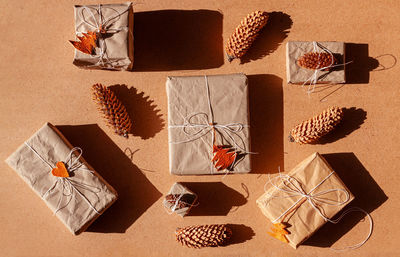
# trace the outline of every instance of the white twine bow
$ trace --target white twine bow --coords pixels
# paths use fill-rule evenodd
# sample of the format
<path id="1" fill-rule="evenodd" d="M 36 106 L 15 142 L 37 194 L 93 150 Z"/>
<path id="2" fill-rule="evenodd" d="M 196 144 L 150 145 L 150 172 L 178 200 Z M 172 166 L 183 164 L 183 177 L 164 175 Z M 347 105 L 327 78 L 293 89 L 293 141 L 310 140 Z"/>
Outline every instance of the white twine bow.
<path id="1" fill-rule="evenodd" d="M 331 63 L 328 65 L 324 67 L 320 67 L 320 68 L 314 70 L 313 74 L 303 83 L 302 87 L 303 87 L 309 82 L 306 93 L 310 96 L 310 94 L 314 92 L 316 84 L 320 78 L 318 75 L 319 72 L 335 67 L 344 66 L 352 62 L 352 61 L 347 62 L 342 64 L 334 64 L 334 56 L 332 52 L 327 48 L 320 44 L 319 42 L 313 41 L 313 52 L 317 52 L 319 53 L 318 49 L 320 49 L 325 52 L 329 54 L 331 57 Z M 317 67 L 321 66 L 320 65 L 320 60 L 318 57 L 318 62 Z"/>
<path id="2" fill-rule="evenodd" d="M 204 75 L 209 111 L 209 116 L 207 113 L 199 112 L 190 115 L 184 118 L 184 123 L 181 125 L 169 125 L 169 128 L 181 128 L 184 133 L 190 137 L 186 140 L 169 142 L 171 144 L 179 144 L 191 142 L 196 140 L 201 139 L 206 135 L 211 132 L 211 148 L 215 141 L 215 135 L 214 131 L 216 130 L 223 134 L 221 135 L 229 138 L 234 150 L 237 151 L 238 149 L 244 154 L 255 154 L 246 150 L 244 141 L 238 133 L 242 131 L 246 127 L 250 127 L 241 123 L 218 124 L 214 123 L 214 119 L 212 107 L 211 102 L 210 92 L 207 75 Z M 200 123 L 196 123 L 194 120 L 195 118 L 200 119 Z M 210 167 L 212 172 L 215 171 L 211 163 Z M 194 129 L 194 132 L 189 132 L 188 130 L 189 128 Z M 239 144 L 235 138 L 235 136 L 240 140 Z"/>
<path id="3" fill-rule="evenodd" d="M 368 218 L 370 222 L 370 227 L 369 232 L 364 240 L 359 243 L 341 248 L 331 248 L 332 250 L 339 251 L 344 251 L 350 249 L 355 249 L 361 247 L 371 236 L 373 228 L 373 221 L 371 216 L 364 210 L 358 207 L 353 207 L 344 211 L 338 219 L 331 219 L 326 216 L 318 205 L 322 203 L 323 204 L 339 206 L 347 203 L 350 199 L 350 195 L 348 191 L 342 188 L 335 188 L 313 193 L 316 189 L 334 174 L 334 170 L 323 179 L 307 193 L 304 189 L 300 181 L 293 177 L 286 174 L 282 174 L 279 169 L 279 175 L 271 179 L 270 175 L 268 175 L 269 180 L 264 187 L 264 191 L 269 194 L 273 198 L 286 198 L 299 197 L 299 199 L 295 202 L 280 215 L 270 222 L 275 223 L 279 221 L 282 222 L 286 215 L 294 211 L 305 201 L 309 203 L 325 221 L 335 224 L 339 223 L 342 218 L 349 213 L 357 211 L 365 214 Z M 344 200 L 333 200 L 325 198 L 323 196 L 333 192 L 346 194 Z M 286 194 L 282 196 L 273 195 L 266 190 L 267 184 L 270 184 L 277 190 Z M 278 180 L 282 183 L 278 186 L 273 180 Z"/>
<path id="4" fill-rule="evenodd" d="M 92 27 L 99 37 L 99 54 L 92 56 L 100 59 L 97 63 L 89 66 L 98 66 L 101 62 L 101 66 L 107 68 L 111 68 L 107 65 L 110 65 L 112 70 L 117 68 L 113 65 L 113 61 L 110 60 L 107 53 L 107 47 L 105 39 L 103 37 L 103 33 L 117 33 L 126 27 L 115 28 L 111 29 L 110 28 L 118 19 L 122 14 L 129 10 L 123 11 L 125 12 L 119 13 L 113 9 L 117 14 L 104 21 L 104 17 L 102 11 L 102 6 L 103 5 L 99 4 L 97 9 L 91 7 L 83 6 L 79 14 L 83 23 L 87 24 L 88 26 Z M 89 19 L 86 19 L 85 12 L 86 11 L 89 13 L 94 22 L 94 23 L 90 22 Z M 98 19 L 96 19 L 96 14 L 98 15 Z M 82 32 L 76 32 L 77 35 Z M 106 62 L 103 60 L 106 59 Z"/>
<path id="5" fill-rule="evenodd" d="M 90 208 L 98 214 L 100 214 L 92 204 L 86 197 L 85 195 L 80 192 L 78 188 L 81 188 L 87 191 L 91 192 L 97 196 L 97 193 L 100 192 L 100 189 L 94 186 L 78 182 L 75 181 L 67 177 L 55 177 L 57 178 L 50 188 L 41 196 L 43 199 L 52 191 L 56 189 L 57 185 L 62 188 L 61 192 L 56 209 L 53 214 L 55 214 L 59 211 L 64 208 L 69 204 L 73 197 L 73 193 L 75 192 L 82 197 L 83 200 L 88 204 Z M 85 170 L 94 173 L 90 170 L 82 167 L 83 163 L 82 164 L 79 160 L 83 152 L 82 149 L 78 147 L 74 147 L 65 159 L 65 162 L 68 172 L 72 173 L 78 170 Z M 25 141 L 25 145 L 37 156 L 46 164 L 49 165 L 50 171 L 55 167 L 48 162 L 31 146 Z M 64 196 L 71 196 L 67 202 L 64 206 L 60 206 Z M 78 156 L 73 153 L 76 151 L 80 152 Z"/>

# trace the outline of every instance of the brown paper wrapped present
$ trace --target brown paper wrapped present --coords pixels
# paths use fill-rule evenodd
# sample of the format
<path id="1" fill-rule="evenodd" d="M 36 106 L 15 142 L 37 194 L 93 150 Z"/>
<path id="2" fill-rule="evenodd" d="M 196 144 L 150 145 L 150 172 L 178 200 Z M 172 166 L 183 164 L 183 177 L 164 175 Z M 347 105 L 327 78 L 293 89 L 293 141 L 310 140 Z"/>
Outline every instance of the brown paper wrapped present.
<path id="1" fill-rule="evenodd" d="M 289 243 L 292 247 L 296 248 L 349 203 L 355 198 L 320 154 L 314 153 L 299 164 L 291 171 L 287 174 L 282 174 L 270 180 L 270 188 L 257 200 L 257 204 L 267 218 L 274 224 L 271 235 L 285 242 Z"/>
<path id="2" fill-rule="evenodd" d="M 198 76 L 182 77 L 169 77 L 166 82 L 168 101 L 169 147 L 170 173 L 178 175 L 220 174 L 231 173 L 246 173 L 251 171 L 249 154 L 250 144 L 250 138 L 248 104 L 248 92 L 247 77 L 243 74 L 233 74 L 229 75 Z M 218 164 L 226 164 L 224 169 Z"/>
<path id="3" fill-rule="evenodd" d="M 94 54 L 87 54 L 75 49 L 75 54 L 73 64 L 81 68 L 94 69 L 129 70 L 131 70 L 133 65 L 133 14 L 132 3 L 129 2 L 121 4 L 77 5 L 74 7 L 75 21 L 75 32 L 77 36 L 82 36 L 82 33 L 92 32 L 96 32 L 98 36 L 97 45 Z"/>
<path id="4" fill-rule="evenodd" d="M 286 59 L 287 81 L 288 83 L 297 84 L 305 84 L 328 83 L 337 84 L 346 82 L 345 77 L 345 67 L 344 63 L 345 57 L 345 43 L 341 42 L 315 42 L 293 41 L 289 41 L 286 46 Z M 301 67 L 298 63 L 298 59 L 310 52 L 324 53 L 329 56 L 332 54 L 336 61 L 330 69 L 323 69 L 323 67 L 317 70 Z"/>
<path id="5" fill-rule="evenodd" d="M 73 234 L 78 234 L 83 231 L 117 199 L 117 193 L 82 157 L 82 150 L 76 147 L 74 148 L 53 125 L 47 123 L 29 139 L 16 150 L 6 161 L 17 173 L 45 202 L 48 206 Z"/>
<path id="6" fill-rule="evenodd" d="M 179 183 L 174 183 L 167 195 L 164 197 L 163 204 L 166 209 L 170 214 L 175 213 L 182 217 L 188 214 L 191 208 L 196 205 L 197 195 L 191 191 L 186 187 Z"/>

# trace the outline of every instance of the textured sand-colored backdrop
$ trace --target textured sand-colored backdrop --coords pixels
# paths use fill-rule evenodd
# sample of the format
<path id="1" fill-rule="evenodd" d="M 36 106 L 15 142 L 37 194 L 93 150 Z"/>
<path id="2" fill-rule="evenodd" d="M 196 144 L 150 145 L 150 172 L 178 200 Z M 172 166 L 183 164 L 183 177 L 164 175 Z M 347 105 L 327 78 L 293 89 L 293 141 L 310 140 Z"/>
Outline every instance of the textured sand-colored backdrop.
<path id="1" fill-rule="evenodd" d="M 83 234 L 74 237 L 51 212 L 44 203 L 4 162 L 0 161 L 0 256 L 340 256 L 399 256 L 398 241 L 400 237 L 399 212 L 399 122 L 400 117 L 399 84 L 400 65 L 395 60 L 400 57 L 400 5 L 400 1 L 364 0 L 351 1 L 229 0 L 220 1 L 202 0 L 147 0 L 135 2 L 135 70 L 130 72 L 90 71 L 72 66 L 73 48 L 67 40 L 74 39 L 73 4 L 93 4 L 97 1 L 0 1 L 0 30 L 2 35 L 0 46 L 0 160 L 3 160 L 47 121 L 57 125 L 71 143 L 82 148 L 86 159 L 119 193 L 120 199 Z M 166 76 L 237 73 L 242 71 L 249 76 L 252 150 L 259 153 L 253 159 L 254 172 L 246 175 L 185 177 L 171 176 L 168 171 L 167 101 L 165 87 Z M 360 249 L 339 254 L 330 250 L 329 246 L 339 247 L 359 242 L 368 231 L 368 223 L 359 215 L 348 216 L 338 225 L 326 225 L 297 251 L 265 234 L 270 224 L 256 206 L 255 200 L 263 193 L 268 174 L 275 174 L 279 168 L 287 171 L 316 150 L 322 153 L 357 198 L 351 205 L 361 207 L 372 214 L 375 224 L 371 239 Z M 288 40 L 344 41 L 350 44 L 346 48 L 350 61 L 347 85 L 318 86 L 309 98 L 302 87 L 286 84 L 285 45 Z M 288 142 L 287 135 L 292 126 L 332 105 L 346 107 L 346 124 L 321 144 L 301 146 Z M 127 140 L 114 134 L 105 124 L 91 99 L 90 86 L 98 82 L 110 85 L 125 104 L 134 121 L 133 135 Z M 242 63 L 236 60 L 229 64 L 224 57 L 223 47 L 231 33 L 243 17 L 254 10 L 272 11 L 269 23 Z M 231 246 L 194 250 L 180 246 L 174 239 L 175 227 L 208 223 L 233 223 L 234 235 Z M 175 181 L 183 181 L 200 196 L 200 205 L 193 210 L 192 215 L 184 218 L 166 213 L 162 206 L 162 196 Z"/>

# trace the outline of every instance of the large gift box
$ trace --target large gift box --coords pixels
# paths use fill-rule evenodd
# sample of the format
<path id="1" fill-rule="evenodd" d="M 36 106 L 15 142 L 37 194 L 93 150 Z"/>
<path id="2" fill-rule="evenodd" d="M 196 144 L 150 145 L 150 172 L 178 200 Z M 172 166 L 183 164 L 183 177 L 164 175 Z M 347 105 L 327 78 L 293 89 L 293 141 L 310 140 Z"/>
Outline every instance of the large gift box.
<path id="1" fill-rule="evenodd" d="M 196 205 L 197 195 L 191 191 L 186 187 L 180 183 L 174 183 L 168 193 L 164 198 L 163 203 L 164 208 L 165 208 L 169 214 L 175 213 L 182 217 L 186 216 L 189 213 L 190 209 Z"/>
<path id="2" fill-rule="evenodd" d="M 168 111 L 169 153 L 170 173 L 180 175 L 218 174 L 235 173 L 246 173 L 251 171 L 249 154 L 250 150 L 250 138 L 247 77 L 243 74 L 232 74 L 229 75 L 195 76 L 179 77 L 168 77 L 166 84 L 168 100 Z"/>
<path id="3" fill-rule="evenodd" d="M 81 68 L 96 69 L 127 70 L 131 70 L 133 65 L 133 12 L 132 3 L 129 2 L 121 4 L 78 5 L 74 6 L 75 22 L 75 32 L 77 36 L 81 36 L 89 32 L 97 32 L 97 45 L 93 54 L 87 54 L 76 49 L 73 64 Z"/>
<path id="4" fill-rule="evenodd" d="M 345 66 L 344 62 L 345 58 L 345 42 L 335 42 L 331 41 L 327 42 L 289 41 L 286 46 L 286 59 L 287 81 L 288 83 L 297 84 L 305 84 L 328 83 L 337 84 L 346 82 L 345 75 Z M 298 60 L 308 53 L 322 53 L 333 57 L 336 62 L 325 66 L 317 63 L 312 63 L 321 69 L 310 69 L 300 66 Z M 332 66 L 326 70 L 327 66 Z"/>
<path id="5" fill-rule="evenodd" d="M 346 206 L 354 197 L 323 157 L 319 153 L 314 153 L 299 164 L 291 171 L 287 174 L 280 174 L 276 177 L 270 179 L 267 191 L 256 201 L 263 214 L 274 224 L 270 235 L 279 239 L 296 248 L 304 241 L 308 238 L 330 219 Z"/>
<path id="6" fill-rule="evenodd" d="M 117 200 L 117 192 L 85 161 L 82 157 L 82 150 L 77 147 L 74 148 L 54 126 L 47 123 L 12 154 L 8 157 L 6 161 L 10 167 L 14 169 L 17 173 L 45 202 L 48 206 L 73 234 L 78 234 L 82 232 L 114 202 Z"/>

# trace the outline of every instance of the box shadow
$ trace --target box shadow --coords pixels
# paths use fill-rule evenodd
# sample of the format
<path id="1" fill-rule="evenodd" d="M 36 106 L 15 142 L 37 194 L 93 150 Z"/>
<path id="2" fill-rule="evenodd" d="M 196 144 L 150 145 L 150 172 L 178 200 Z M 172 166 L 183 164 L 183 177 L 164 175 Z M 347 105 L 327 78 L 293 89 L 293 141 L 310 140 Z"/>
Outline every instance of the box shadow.
<path id="1" fill-rule="evenodd" d="M 384 192 L 375 181 L 370 174 L 354 154 L 350 152 L 348 153 L 342 153 L 324 154 L 322 155 L 332 167 L 355 197 L 355 198 L 345 209 L 353 207 L 358 207 L 370 213 L 383 204 L 388 198 Z M 303 244 L 306 245 L 322 247 L 330 247 L 344 235 L 352 229 L 356 225 L 365 218 L 364 214 L 361 215 L 356 213 L 347 216 L 337 224 L 327 223 Z"/>
<path id="2" fill-rule="evenodd" d="M 236 211 L 239 206 L 246 204 L 247 200 L 242 194 L 235 190 L 227 186 L 221 182 L 179 182 L 193 192 L 198 195 L 198 201 L 199 205 L 191 209 L 188 216 L 225 216 L 232 211 Z"/>
<path id="3" fill-rule="evenodd" d="M 124 233 L 151 205 L 161 197 L 161 193 L 156 189 L 140 170 L 108 136 L 104 132 L 97 124 L 86 124 L 88 125 L 68 126 L 56 126 L 72 145 L 82 148 L 84 158 L 101 176 L 115 188 L 118 193 L 118 200 L 95 221 L 87 230 L 89 232 L 114 233 Z"/>
<path id="4" fill-rule="evenodd" d="M 133 71 L 160 71 L 206 69 L 216 68 L 221 66 L 224 62 L 223 57 L 222 42 L 222 25 L 223 17 L 222 13 L 212 10 L 160 10 L 156 11 L 151 11 L 135 13 L 134 30 L 134 42 L 135 46 Z"/>
<path id="5" fill-rule="evenodd" d="M 260 74 L 248 76 L 249 94 L 250 121 L 251 141 L 251 151 L 258 154 L 251 154 L 252 162 L 252 173 L 260 174 L 267 173 L 274 173 L 278 171 L 278 167 L 284 171 L 284 166 L 283 127 L 283 96 L 282 79 L 274 75 Z"/>
<path id="6" fill-rule="evenodd" d="M 368 44 L 345 43 L 346 62 L 352 62 L 346 65 L 346 72 L 345 70 L 346 82 L 348 84 L 365 84 L 369 83 L 369 76 L 370 72 L 379 66 L 379 61 L 376 59 L 369 56 Z"/>

